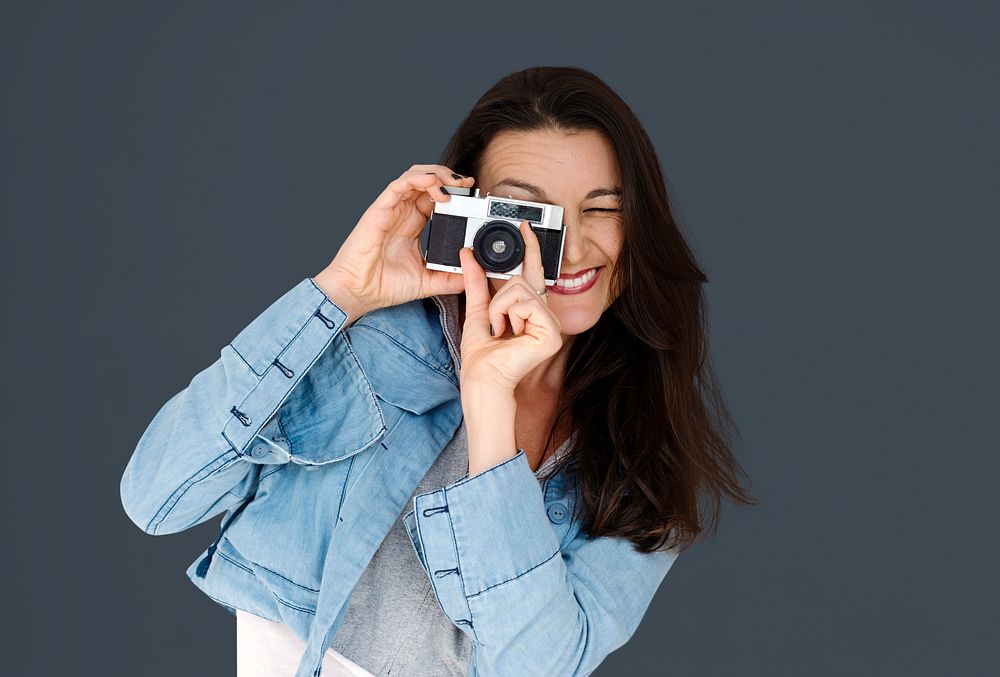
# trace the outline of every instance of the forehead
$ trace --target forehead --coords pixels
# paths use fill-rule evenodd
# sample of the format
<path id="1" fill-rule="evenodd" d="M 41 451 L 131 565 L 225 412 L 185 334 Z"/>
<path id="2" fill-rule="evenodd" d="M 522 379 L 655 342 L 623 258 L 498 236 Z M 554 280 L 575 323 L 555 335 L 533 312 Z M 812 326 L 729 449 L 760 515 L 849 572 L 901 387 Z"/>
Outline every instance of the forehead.
<path id="1" fill-rule="evenodd" d="M 477 183 L 489 190 L 498 182 L 510 178 L 528 182 L 543 189 L 550 199 L 580 199 L 594 188 L 618 186 L 620 181 L 617 159 L 610 143 L 604 135 L 594 130 L 571 131 L 561 130 L 535 130 L 527 132 L 506 130 L 494 136 L 484 151 Z"/>

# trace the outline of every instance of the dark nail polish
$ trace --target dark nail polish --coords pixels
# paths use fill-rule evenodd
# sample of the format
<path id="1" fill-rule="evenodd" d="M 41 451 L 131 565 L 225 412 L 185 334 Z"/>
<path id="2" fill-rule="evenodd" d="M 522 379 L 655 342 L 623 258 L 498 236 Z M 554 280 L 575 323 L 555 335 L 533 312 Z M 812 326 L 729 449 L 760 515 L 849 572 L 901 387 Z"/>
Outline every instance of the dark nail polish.
<path id="1" fill-rule="evenodd" d="M 460 180 L 465 178 L 463 175 L 459 174 L 453 172 L 451 175 L 453 179 Z"/>
<path id="2" fill-rule="evenodd" d="M 495 335 L 492 323 L 490 323 L 490 335 L 493 336 Z"/>

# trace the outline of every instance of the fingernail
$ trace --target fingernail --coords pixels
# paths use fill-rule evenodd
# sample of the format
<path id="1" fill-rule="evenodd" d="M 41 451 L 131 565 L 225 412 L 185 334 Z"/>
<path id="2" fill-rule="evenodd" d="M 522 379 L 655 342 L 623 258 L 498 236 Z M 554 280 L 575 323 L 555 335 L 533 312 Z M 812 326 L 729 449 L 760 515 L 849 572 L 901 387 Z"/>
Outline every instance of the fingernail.
<path id="1" fill-rule="evenodd" d="M 452 172 L 451 177 L 457 180 L 463 179 L 466 178 L 462 175 L 457 173 Z"/>
<path id="2" fill-rule="evenodd" d="M 493 336 L 495 335 L 492 323 L 490 323 L 490 335 Z"/>

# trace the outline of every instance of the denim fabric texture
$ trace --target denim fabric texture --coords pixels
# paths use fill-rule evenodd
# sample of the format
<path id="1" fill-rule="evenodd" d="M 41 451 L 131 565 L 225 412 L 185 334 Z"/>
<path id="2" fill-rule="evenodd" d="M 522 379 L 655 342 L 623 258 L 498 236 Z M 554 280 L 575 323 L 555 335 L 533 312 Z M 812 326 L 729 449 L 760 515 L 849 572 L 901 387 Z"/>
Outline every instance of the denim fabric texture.
<path id="1" fill-rule="evenodd" d="M 352 589 L 400 513 L 441 609 L 473 642 L 469 675 L 484 677 L 536 675 L 587 675 L 633 635 L 677 552 L 637 553 L 626 539 L 588 538 L 580 530 L 572 475 L 563 469 L 540 483 L 522 451 L 480 473 L 414 496 L 413 491 L 462 423 L 459 381 L 442 324 L 443 304 L 439 298 L 422 299 L 370 312 L 344 328 L 347 317 L 308 276 L 282 295 L 221 349 L 220 357 L 161 407 L 141 436 L 120 480 L 121 500 L 127 516 L 149 535 L 173 534 L 224 514 L 218 537 L 190 565 L 185 573 L 202 592 L 234 614 L 237 608 L 285 624 L 307 644 L 295 677 L 320 677 L 323 656 L 344 617 Z"/>

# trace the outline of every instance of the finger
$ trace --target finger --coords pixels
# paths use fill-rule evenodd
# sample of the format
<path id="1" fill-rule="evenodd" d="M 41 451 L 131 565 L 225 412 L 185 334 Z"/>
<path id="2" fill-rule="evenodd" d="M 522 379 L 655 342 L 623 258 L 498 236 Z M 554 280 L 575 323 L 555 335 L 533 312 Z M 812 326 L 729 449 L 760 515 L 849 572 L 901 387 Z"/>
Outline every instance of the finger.
<path id="1" fill-rule="evenodd" d="M 406 171 L 421 173 L 434 173 L 446 183 L 449 185 L 461 185 L 466 186 L 474 179 L 471 176 L 467 177 L 457 173 L 449 167 L 443 165 L 433 164 L 416 164 Z"/>
<path id="2" fill-rule="evenodd" d="M 393 208 L 406 199 L 413 199 L 416 195 L 428 191 L 442 181 L 433 172 L 428 174 L 411 172 L 407 172 L 389 183 L 373 204 L 377 208 L 388 210 Z"/>
<path id="3" fill-rule="evenodd" d="M 422 199 L 417 200 L 417 207 L 427 220 L 430 218 L 434 211 L 434 204 L 438 202 L 447 202 L 451 200 L 451 194 L 444 190 L 444 186 L 451 186 L 459 188 L 471 188 L 473 183 L 477 180 L 470 176 L 463 176 L 454 172 L 449 172 L 450 179 L 445 178 L 440 185 L 434 186 L 427 190 L 428 198 L 426 201 Z M 432 172 L 439 178 L 441 177 L 441 172 Z"/>
<path id="4" fill-rule="evenodd" d="M 544 267 L 542 261 L 539 241 L 527 220 L 522 220 L 520 226 L 525 245 L 525 254 L 523 262 L 521 275 L 529 286 L 536 292 L 545 289 Z M 545 302 L 545 297 L 540 297 Z"/>
<path id="5" fill-rule="evenodd" d="M 432 173 L 439 177 L 442 182 L 448 185 L 460 185 L 466 188 L 473 181 L 473 177 L 467 177 L 457 173 L 449 167 L 435 164 L 414 164 L 406 173 L 427 174 Z"/>
<path id="6" fill-rule="evenodd" d="M 493 296 L 489 306 L 490 321 L 497 336 L 503 336 L 507 329 L 507 313 L 510 306 L 520 301 L 529 300 L 533 294 L 528 285 L 521 276 L 512 276 L 504 284 Z"/>
<path id="7" fill-rule="evenodd" d="M 468 332 L 471 338 L 480 338 L 489 337 L 489 309 L 490 297 L 487 278 L 483 269 L 478 263 L 470 247 L 463 247 L 459 253 L 464 281 L 466 301 L 465 323 L 463 329 L 463 334 Z"/>
<path id="8" fill-rule="evenodd" d="M 465 290 L 465 277 L 460 273 L 427 269 L 427 281 L 423 287 L 422 297 L 428 297 L 438 295 L 458 294 Z"/>
<path id="9" fill-rule="evenodd" d="M 451 195 L 444 188 L 445 185 L 443 181 L 428 190 L 432 202 L 446 202 L 450 200 Z M 427 172 L 431 174 L 435 172 Z"/>
<path id="10" fill-rule="evenodd" d="M 452 178 L 451 173 L 432 169 L 422 169 L 418 167 L 435 167 L 433 166 L 420 166 L 415 166 L 387 185 L 386 189 L 380 194 L 373 204 L 378 208 L 385 209 L 391 209 L 404 200 L 413 199 L 423 192 L 429 194 L 434 200 L 445 201 L 451 197 L 439 187 L 445 185 L 468 187 L 474 179 L 470 176 L 459 179 Z"/>
<path id="11" fill-rule="evenodd" d="M 518 307 L 522 305 L 525 302 L 519 302 L 519 303 L 512 305 L 508 310 L 512 332 L 516 337 L 523 333 L 527 318 L 530 314 L 523 310 L 519 312 Z"/>
<path id="12" fill-rule="evenodd" d="M 423 172 L 427 174 L 433 174 L 442 181 L 431 186 L 426 189 L 427 199 L 420 198 L 415 201 L 417 208 L 425 219 L 429 219 L 433 212 L 435 202 L 449 202 L 451 195 L 444 190 L 444 185 L 468 188 L 474 183 L 474 177 L 466 177 L 444 168 L 443 172 L 439 170 Z"/>
<path id="13" fill-rule="evenodd" d="M 450 168 L 440 165 L 414 165 L 410 171 L 418 172 L 423 171 L 424 174 L 432 174 L 439 178 L 441 183 L 428 189 L 431 201 L 438 202 L 446 202 L 450 200 L 450 194 L 443 189 L 444 186 L 469 187 L 474 179 L 462 175 L 452 171 Z"/>
<path id="14" fill-rule="evenodd" d="M 551 313 L 539 300 L 529 299 L 511 305 L 507 311 L 514 336 L 520 336 L 525 334 L 541 340 L 555 331 Z"/>

